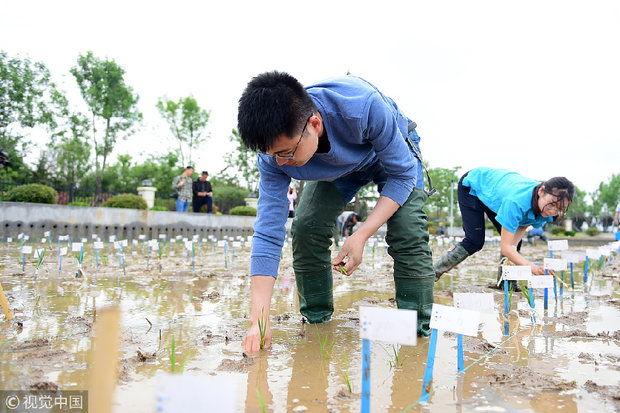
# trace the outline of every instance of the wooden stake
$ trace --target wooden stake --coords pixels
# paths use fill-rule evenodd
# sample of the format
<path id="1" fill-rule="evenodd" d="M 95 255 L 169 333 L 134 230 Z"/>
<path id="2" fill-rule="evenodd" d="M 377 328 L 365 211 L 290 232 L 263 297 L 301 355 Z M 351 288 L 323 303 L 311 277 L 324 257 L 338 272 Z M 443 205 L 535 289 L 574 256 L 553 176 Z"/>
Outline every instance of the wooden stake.
<path id="1" fill-rule="evenodd" d="M 8 304 L 8 302 L 5 296 L 1 283 L 0 284 L 0 304 L 2 307 L 5 317 L 9 321 L 13 319 L 13 316 Z"/>
<path id="2" fill-rule="evenodd" d="M 91 413 L 110 413 L 112 410 L 114 389 L 117 381 L 117 368 L 120 339 L 120 309 L 116 306 L 101 310 L 94 330 L 95 334 L 93 344 L 91 366 L 89 373 L 89 406 Z"/>

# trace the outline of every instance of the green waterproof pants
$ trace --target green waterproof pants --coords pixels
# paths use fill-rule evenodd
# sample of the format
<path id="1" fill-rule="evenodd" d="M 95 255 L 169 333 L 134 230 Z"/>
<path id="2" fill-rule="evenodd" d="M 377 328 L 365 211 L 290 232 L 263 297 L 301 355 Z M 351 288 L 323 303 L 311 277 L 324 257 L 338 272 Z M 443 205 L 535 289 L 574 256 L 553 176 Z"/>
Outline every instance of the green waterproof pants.
<path id="1" fill-rule="evenodd" d="M 292 225 L 294 268 L 301 314 L 311 323 L 321 323 L 329 320 L 334 311 L 333 296 L 333 284 L 330 247 L 333 228 L 338 217 L 345 208 L 345 200 L 336 187 L 328 182 L 308 182 L 305 187 Z M 405 309 L 412 309 L 418 311 L 418 334 L 428 335 L 431 310 L 433 299 L 433 287 L 435 274 L 432 265 L 432 257 L 428 242 L 428 233 L 426 216 L 422 209 L 427 196 L 423 189 L 415 188 L 407 201 L 388 221 L 388 231 L 386 239 L 389 246 L 388 252 L 394 258 L 394 276 L 397 307 Z"/>

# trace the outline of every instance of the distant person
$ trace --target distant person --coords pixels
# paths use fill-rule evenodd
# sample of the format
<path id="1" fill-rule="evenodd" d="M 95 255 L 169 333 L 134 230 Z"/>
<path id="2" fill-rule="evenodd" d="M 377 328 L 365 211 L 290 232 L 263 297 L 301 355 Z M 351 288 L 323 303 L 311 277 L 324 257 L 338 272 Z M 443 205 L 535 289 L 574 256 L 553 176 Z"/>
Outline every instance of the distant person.
<path id="1" fill-rule="evenodd" d="M 207 214 L 212 212 L 213 195 L 211 183 L 207 180 L 209 175 L 207 171 L 202 171 L 201 176 L 195 181 L 194 181 L 192 186 L 193 192 L 193 198 L 192 203 L 194 212 L 199 213 L 203 205 L 207 205 Z"/>
<path id="2" fill-rule="evenodd" d="M 461 212 L 465 237 L 462 242 L 451 249 L 434 264 L 437 280 L 444 273 L 450 270 L 483 247 L 485 238 L 484 214 L 486 214 L 500 234 L 501 254 L 516 265 L 529 265 L 534 275 L 545 275 L 544 266 L 530 262 L 519 253 L 517 247 L 520 243 L 527 227 L 531 225 L 535 228 L 541 228 L 544 224 L 564 215 L 574 196 L 575 188 L 572 182 L 563 177 L 556 177 L 542 183 L 525 177 L 515 172 L 499 169 L 481 167 L 472 170 L 463 175 L 458 184 L 458 201 Z"/>
<path id="3" fill-rule="evenodd" d="M 544 242 L 548 242 L 548 238 L 547 238 L 543 229 L 544 228 L 534 228 L 531 226 L 528 228 L 530 228 L 528 232 L 527 233 L 527 238 L 529 243 L 535 246 L 538 239 L 540 239 L 544 241 Z"/>
<path id="4" fill-rule="evenodd" d="M 342 231 L 342 235 L 343 237 L 347 237 L 351 235 L 353 233 L 355 225 L 359 222 L 361 222 L 361 216 L 355 213 L 349 215 L 346 219 L 343 224 Z"/>
<path id="5" fill-rule="evenodd" d="M 193 166 L 187 166 L 182 174 L 173 179 L 172 187 L 176 192 L 176 212 L 186 212 L 189 210 L 189 206 L 192 200 L 193 193 L 192 190 L 192 183 Z"/>
<path id="6" fill-rule="evenodd" d="M 293 186 L 289 186 L 289 191 L 288 189 L 287 197 L 289 201 L 289 210 L 288 217 L 292 219 L 295 215 L 295 211 L 294 202 L 297 198 L 297 193 L 294 187 Z"/>

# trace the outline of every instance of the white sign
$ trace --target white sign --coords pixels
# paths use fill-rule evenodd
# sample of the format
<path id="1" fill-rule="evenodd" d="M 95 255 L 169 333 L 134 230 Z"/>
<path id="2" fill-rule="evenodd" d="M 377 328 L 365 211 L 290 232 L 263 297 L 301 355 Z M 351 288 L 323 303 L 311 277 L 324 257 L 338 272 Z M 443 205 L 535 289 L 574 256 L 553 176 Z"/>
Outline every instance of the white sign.
<path id="1" fill-rule="evenodd" d="M 86 238 L 82 238 L 81 241 L 83 243 L 87 243 L 88 241 L 88 239 Z"/>
<path id="2" fill-rule="evenodd" d="M 81 243 L 76 243 L 78 242 L 71 244 L 72 250 L 72 252 L 80 252 L 83 244 Z"/>
<path id="3" fill-rule="evenodd" d="M 548 241 L 548 249 L 551 251 L 567 250 L 568 248 L 568 240 L 555 240 L 551 241 L 552 240 Z"/>
<path id="4" fill-rule="evenodd" d="M 94 248 L 97 249 L 103 249 L 104 247 L 104 246 L 103 242 L 97 241 L 95 242 L 94 243 Z"/>
<path id="5" fill-rule="evenodd" d="M 61 247 L 60 250 L 60 255 L 63 256 L 67 254 L 67 247 Z"/>
<path id="6" fill-rule="evenodd" d="M 403 345 L 416 345 L 417 339 L 417 311 L 411 310 L 377 307 L 366 307 L 362 306 L 359 308 L 360 322 L 360 338 L 365 339 Z"/>
<path id="7" fill-rule="evenodd" d="M 50 235 L 50 231 L 46 231 L 45 233 L 44 231 L 44 237 L 49 237 Z"/>
<path id="8" fill-rule="evenodd" d="M 163 239 L 166 238 L 166 234 L 159 234 L 159 239 Z"/>
<path id="9" fill-rule="evenodd" d="M 502 265 L 502 276 L 504 280 L 529 280 L 532 275 L 531 271 L 531 267 L 526 265 L 524 266 L 508 266 Z"/>
<path id="10" fill-rule="evenodd" d="M 30 240 L 28 239 L 30 238 L 29 235 L 24 235 L 23 237 L 24 241 Z"/>
<path id="11" fill-rule="evenodd" d="M 564 259 L 560 259 L 544 258 L 544 268 L 547 270 L 559 271 L 563 271 L 567 269 L 567 261 Z"/>
<path id="12" fill-rule="evenodd" d="M 45 243 L 47 241 L 46 238 L 42 238 L 40 242 L 43 243 Z"/>
<path id="13" fill-rule="evenodd" d="M 114 236 L 109 236 L 109 242 L 111 243 L 115 241 L 116 237 Z"/>
<path id="14" fill-rule="evenodd" d="M 113 246 L 115 249 L 119 249 L 121 245 L 121 243 L 117 241 L 115 241 L 113 242 Z"/>
<path id="15" fill-rule="evenodd" d="M 241 248 L 241 242 L 237 241 L 233 241 L 232 245 L 234 249 L 235 248 Z"/>
<path id="16" fill-rule="evenodd" d="M 22 246 L 22 254 L 31 254 L 32 252 L 32 246 Z"/>
<path id="17" fill-rule="evenodd" d="M 189 251 L 191 251 L 193 246 L 193 244 L 190 240 L 186 241 L 184 245 L 185 245 L 185 248 Z"/>
<path id="18" fill-rule="evenodd" d="M 128 241 L 125 239 L 126 240 L 122 240 L 121 243 L 122 246 L 125 247 L 128 245 Z"/>
<path id="19" fill-rule="evenodd" d="M 606 257 L 610 257 L 612 253 L 612 249 L 613 248 L 604 246 L 605 247 L 600 247 L 599 250 L 602 255 Z"/>
<path id="20" fill-rule="evenodd" d="M 153 248 L 158 248 L 158 240 L 150 240 L 149 243 L 149 245 Z"/>
<path id="21" fill-rule="evenodd" d="M 528 282 L 528 288 L 534 289 L 541 288 L 553 288 L 553 278 L 555 278 L 551 275 L 543 275 L 541 276 L 532 276 L 530 280 Z"/>
<path id="22" fill-rule="evenodd" d="M 97 235 L 95 234 L 91 234 L 91 238 L 93 239 L 97 239 Z"/>
<path id="23" fill-rule="evenodd" d="M 222 247 L 226 246 L 227 241 L 223 240 L 221 240 L 217 242 L 217 246 L 219 247 Z"/>
<path id="24" fill-rule="evenodd" d="M 143 240 L 147 237 L 143 234 L 142 234 L 141 235 L 140 234 L 138 238 L 139 240 Z"/>
<path id="25" fill-rule="evenodd" d="M 569 263 L 577 263 L 581 262 L 585 260 L 585 254 L 581 252 L 566 252 L 562 253 L 562 258 L 566 260 Z"/>
<path id="26" fill-rule="evenodd" d="M 38 258 L 37 259 L 42 255 L 43 252 L 43 249 L 36 249 L 34 254 L 34 258 Z"/>
<path id="27" fill-rule="evenodd" d="M 453 293 L 454 303 L 454 307 L 487 313 L 491 313 L 495 312 L 494 305 L 493 293 Z"/>
<path id="28" fill-rule="evenodd" d="M 63 235 L 65 236 L 58 236 L 58 241 L 67 241 L 68 239 L 68 235 Z"/>
<path id="29" fill-rule="evenodd" d="M 132 240 L 132 245 L 138 245 L 138 240 L 134 240 L 136 239 Z"/>
<path id="30" fill-rule="evenodd" d="M 178 240 L 182 239 L 184 237 L 181 235 L 177 235 L 176 238 Z"/>
<path id="31" fill-rule="evenodd" d="M 19 233 L 21 234 L 18 234 L 17 239 L 19 240 L 23 238 L 23 233 Z"/>
<path id="32" fill-rule="evenodd" d="M 10 237 L 7 238 L 7 243 L 9 243 L 13 241 L 14 240 Z"/>
<path id="33" fill-rule="evenodd" d="M 586 252 L 586 256 L 590 259 L 598 259 L 601 257 L 601 253 L 599 249 L 587 249 Z"/>
<path id="34" fill-rule="evenodd" d="M 480 312 L 437 304 L 433 304 L 430 325 L 431 328 L 443 331 L 447 331 L 470 336 L 477 336 L 480 319 Z"/>

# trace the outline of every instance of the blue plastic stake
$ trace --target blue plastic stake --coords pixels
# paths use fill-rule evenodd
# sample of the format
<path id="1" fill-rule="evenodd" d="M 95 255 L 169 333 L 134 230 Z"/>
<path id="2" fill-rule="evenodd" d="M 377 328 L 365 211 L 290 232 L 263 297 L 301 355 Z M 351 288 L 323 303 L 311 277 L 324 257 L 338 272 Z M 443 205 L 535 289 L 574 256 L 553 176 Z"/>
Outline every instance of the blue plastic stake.
<path id="1" fill-rule="evenodd" d="M 430 339 L 428 351 L 427 360 L 424 377 L 422 390 L 422 394 L 420 400 L 422 402 L 428 402 L 430 397 L 428 389 L 432 380 L 437 338 L 438 333 L 436 329 L 432 329 Z"/>
<path id="2" fill-rule="evenodd" d="M 561 270 L 561 280 L 562 282 L 560 286 L 560 295 L 562 298 L 563 294 L 564 277 L 564 270 Z"/>
<path id="3" fill-rule="evenodd" d="M 362 339 L 362 388 L 361 411 L 363 413 L 370 413 L 370 340 L 366 339 Z"/>
<path id="4" fill-rule="evenodd" d="M 150 243 L 147 247 L 147 269 L 149 265 L 150 253 L 150 248 L 151 250 Z"/>
<path id="5" fill-rule="evenodd" d="M 585 264 L 584 269 L 584 275 L 583 282 L 586 283 L 587 283 L 588 266 L 589 262 L 589 258 L 586 256 Z"/>
<path id="6" fill-rule="evenodd" d="M 59 276 L 60 276 L 62 268 L 62 255 L 59 255 Z"/>
<path id="7" fill-rule="evenodd" d="M 548 288 L 545 288 L 544 291 L 544 309 L 547 310 L 548 308 Z M 548 270 L 545 269 L 545 275 L 548 275 Z"/>
<path id="8" fill-rule="evenodd" d="M 573 262 L 570 263 L 571 282 L 571 287 L 574 291 L 574 275 L 573 266 Z"/>
<path id="9" fill-rule="evenodd" d="M 554 298 L 556 302 L 557 300 L 557 288 L 555 274 L 553 278 L 554 290 Z M 553 258 L 553 252 L 551 249 L 550 254 L 550 258 Z"/>
<path id="10" fill-rule="evenodd" d="M 506 335 L 508 335 L 509 331 L 508 315 L 510 311 L 509 292 L 508 281 L 504 280 L 504 290 L 505 308 L 505 312 L 504 333 Z"/>
<path id="11" fill-rule="evenodd" d="M 463 348 L 463 338 L 462 334 L 458 334 L 457 337 L 457 371 L 460 372 L 464 371 Z"/>
<path id="12" fill-rule="evenodd" d="M 95 248 L 95 254 L 96 262 L 96 266 L 97 270 L 99 268 L 98 259 L 98 250 L 99 249 Z"/>
<path id="13" fill-rule="evenodd" d="M 22 271 L 25 272 L 25 254 L 22 254 Z"/>

